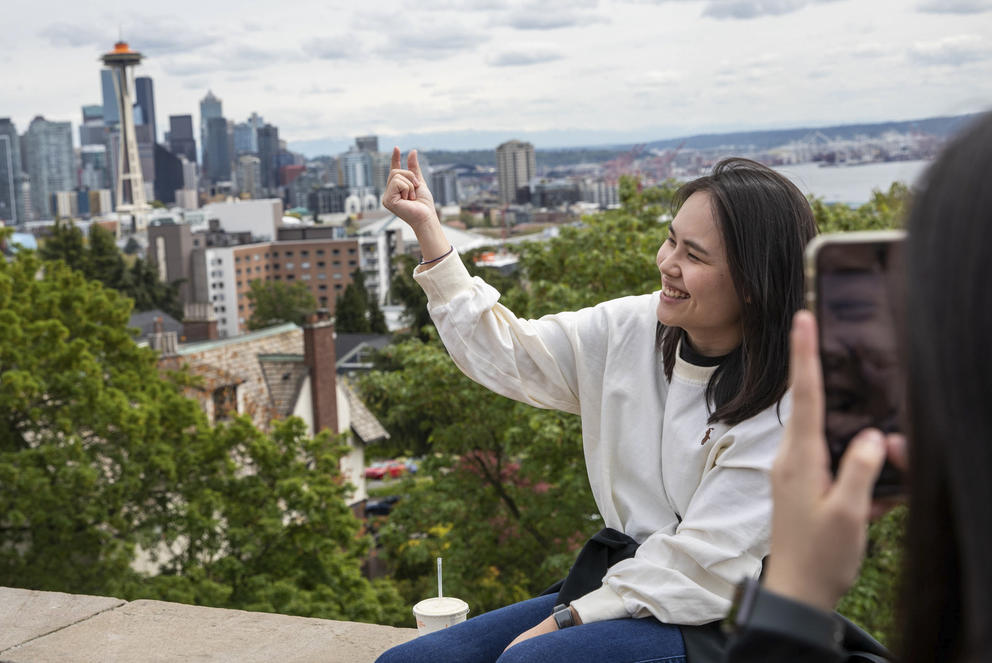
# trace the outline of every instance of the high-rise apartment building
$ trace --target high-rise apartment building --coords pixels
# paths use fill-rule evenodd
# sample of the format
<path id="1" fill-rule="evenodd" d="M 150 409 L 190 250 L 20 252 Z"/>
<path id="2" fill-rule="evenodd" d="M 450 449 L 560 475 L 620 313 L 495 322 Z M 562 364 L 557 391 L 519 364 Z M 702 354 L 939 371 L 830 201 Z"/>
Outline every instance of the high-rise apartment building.
<path id="1" fill-rule="evenodd" d="M 222 101 L 209 90 L 200 103 L 200 124 L 201 144 L 202 157 L 200 161 L 203 173 L 209 177 L 209 170 L 208 123 L 211 119 L 223 117 L 222 106 Z"/>
<path id="2" fill-rule="evenodd" d="M 29 174 L 31 185 L 32 206 L 38 219 L 51 219 L 55 212 L 52 205 L 52 193 L 72 190 L 76 185 L 73 167 L 74 158 L 70 122 L 49 122 L 41 116 L 37 116 L 32 121 L 25 135 L 25 141 Z"/>
<path id="3" fill-rule="evenodd" d="M 527 187 L 531 179 L 536 176 L 536 158 L 533 144 L 516 140 L 510 140 L 498 146 L 496 150 L 500 200 L 504 204 L 513 204 L 517 202 L 519 189 Z"/>
<path id="4" fill-rule="evenodd" d="M 262 184 L 261 167 L 261 160 L 257 156 L 250 154 L 243 154 L 238 157 L 236 175 L 236 180 L 238 191 L 244 196 L 254 199 L 261 197 Z"/>
<path id="5" fill-rule="evenodd" d="M 26 221 L 23 196 L 23 181 L 25 177 L 23 173 L 20 152 L 20 140 L 13 122 L 8 118 L 0 118 L 0 220 L 14 224 Z"/>
<path id="6" fill-rule="evenodd" d="M 196 147 L 196 143 L 193 131 L 192 115 L 171 115 L 169 119 L 170 126 L 168 140 L 169 150 L 177 157 L 181 155 L 194 164 L 197 162 Z"/>
<path id="7" fill-rule="evenodd" d="M 370 153 L 353 148 L 341 156 L 341 163 L 344 174 L 345 186 L 350 189 L 364 189 L 374 186 L 373 177 L 373 161 Z"/>

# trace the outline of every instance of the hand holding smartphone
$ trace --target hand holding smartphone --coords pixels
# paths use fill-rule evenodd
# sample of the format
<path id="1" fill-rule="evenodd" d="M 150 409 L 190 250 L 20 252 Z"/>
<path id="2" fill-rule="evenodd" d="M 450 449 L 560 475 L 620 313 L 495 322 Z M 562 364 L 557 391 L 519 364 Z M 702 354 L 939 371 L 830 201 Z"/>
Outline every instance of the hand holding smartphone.
<path id="1" fill-rule="evenodd" d="M 825 396 L 825 431 L 833 473 L 837 471 L 840 459 L 852 438 L 864 428 L 875 427 L 884 433 L 899 432 L 904 413 L 904 374 L 899 359 L 897 330 L 903 322 L 905 297 L 903 251 L 905 235 L 904 231 L 870 231 L 820 235 L 811 241 L 806 250 L 807 304 L 816 316 Z M 876 484 L 874 493 L 878 498 L 904 493 L 902 472 L 887 462 Z"/>

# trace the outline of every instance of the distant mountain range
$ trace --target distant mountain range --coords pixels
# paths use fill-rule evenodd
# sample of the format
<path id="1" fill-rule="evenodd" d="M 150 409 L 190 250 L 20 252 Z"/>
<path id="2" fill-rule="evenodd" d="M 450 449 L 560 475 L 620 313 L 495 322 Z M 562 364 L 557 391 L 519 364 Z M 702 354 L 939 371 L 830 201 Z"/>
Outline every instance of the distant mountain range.
<path id="1" fill-rule="evenodd" d="M 754 151 L 772 148 L 817 132 L 831 138 L 845 139 L 860 136 L 874 137 L 890 131 L 903 132 L 917 131 L 941 137 L 948 137 L 978 115 L 969 114 L 913 120 L 784 129 L 702 134 L 657 140 L 643 139 L 635 132 L 615 132 L 607 131 L 585 132 L 563 130 L 542 132 L 526 132 L 466 131 L 432 134 L 382 135 L 379 140 L 381 150 L 387 150 L 393 145 L 399 145 L 405 150 L 410 147 L 420 147 L 433 165 L 456 163 L 495 167 L 495 147 L 506 140 L 513 138 L 532 142 L 536 147 L 537 160 L 542 167 L 607 160 L 630 149 L 636 144 L 645 144 L 648 148 L 669 149 L 684 143 L 684 148 L 703 149 L 723 147 Z M 290 142 L 289 147 L 308 156 L 335 155 L 345 151 L 353 144 L 352 139 L 339 138 Z M 492 145 L 485 149 L 430 149 L 430 146 L 480 145 Z M 545 145 L 573 144 L 577 147 L 541 148 Z"/>
<path id="2" fill-rule="evenodd" d="M 723 147 L 747 147 L 757 150 L 770 149 L 805 137 L 816 132 L 833 139 L 851 139 L 859 136 L 876 137 L 885 133 L 894 131 L 900 133 L 919 132 L 943 138 L 955 133 L 978 114 L 928 118 L 917 120 L 884 122 L 880 123 L 839 125 L 827 127 L 810 127 L 776 130 L 693 135 L 688 137 L 660 140 L 647 143 L 647 147 L 658 149 L 672 148 L 684 142 L 684 147 L 694 149 L 703 149 Z"/>

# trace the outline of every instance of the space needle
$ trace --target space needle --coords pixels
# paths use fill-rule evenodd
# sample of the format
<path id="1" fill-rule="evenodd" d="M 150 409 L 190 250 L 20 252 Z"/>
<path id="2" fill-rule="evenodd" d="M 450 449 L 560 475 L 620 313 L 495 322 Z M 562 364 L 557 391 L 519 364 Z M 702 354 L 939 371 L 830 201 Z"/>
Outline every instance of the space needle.
<path id="1" fill-rule="evenodd" d="M 120 119 L 120 142 L 116 183 L 116 211 L 131 214 L 135 222 L 135 230 L 140 230 L 148 208 L 134 123 L 132 94 L 133 84 L 133 68 L 140 63 L 143 57 L 141 53 L 131 50 L 126 42 L 118 41 L 112 50 L 101 57 L 102 61 L 113 73 L 113 78 Z"/>

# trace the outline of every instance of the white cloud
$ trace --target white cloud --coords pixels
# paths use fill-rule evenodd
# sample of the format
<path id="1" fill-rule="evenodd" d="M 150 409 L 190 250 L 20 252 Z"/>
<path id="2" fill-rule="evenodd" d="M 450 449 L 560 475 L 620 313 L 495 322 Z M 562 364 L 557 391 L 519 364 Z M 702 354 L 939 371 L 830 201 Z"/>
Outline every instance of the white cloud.
<path id="1" fill-rule="evenodd" d="M 925 13 L 944 14 L 970 14 L 983 13 L 988 11 L 992 11 L 992 0 L 931 0 L 917 5 L 918 10 Z"/>
<path id="2" fill-rule="evenodd" d="M 710 0 L 703 11 L 703 15 L 719 19 L 753 19 L 765 16 L 776 16 L 796 12 L 810 5 L 832 2 L 836 0 Z"/>
<path id="3" fill-rule="evenodd" d="M 925 65 L 956 66 L 992 58 L 992 48 L 987 39 L 974 35 L 958 35 L 933 41 L 915 43 L 910 47 L 909 54 L 912 61 Z"/>
<path id="4" fill-rule="evenodd" d="M 487 60 L 490 65 L 499 67 L 508 66 L 524 66 L 549 62 L 560 59 L 564 56 L 553 47 L 545 45 L 519 45 L 510 47 L 499 52 L 491 54 Z"/>

